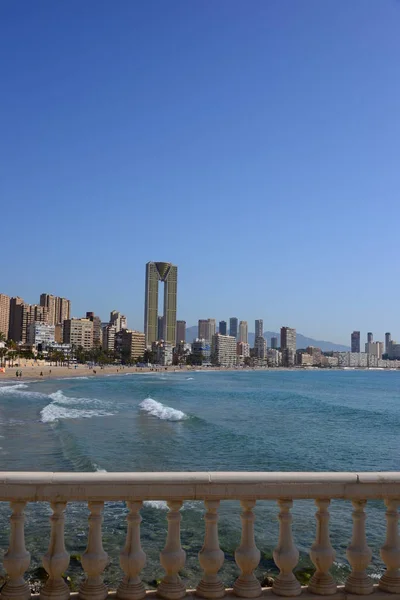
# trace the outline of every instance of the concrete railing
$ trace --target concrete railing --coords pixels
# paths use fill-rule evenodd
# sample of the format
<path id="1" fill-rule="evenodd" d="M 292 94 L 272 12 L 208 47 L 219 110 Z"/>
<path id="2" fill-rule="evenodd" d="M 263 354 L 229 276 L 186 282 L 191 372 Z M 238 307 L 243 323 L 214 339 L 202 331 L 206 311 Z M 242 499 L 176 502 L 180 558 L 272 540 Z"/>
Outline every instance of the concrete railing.
<path id="1" fill-rule="evenodd" d="M 205 529 L 204 544 L 199 554 L 199 563 L 204 573 L 194 593 L 203 598 L 214 599 L 232 594 L 244 598 L 254 598 L 270 594 L 292 598 L 301 594 L 313 597 L 331 595 L 344 597 L 349 594 L 391 596 L 400 593 L 400 544 L 398 530 L 398 508 L 400 501 L 400 473 L 206 473 L 20 473 L 2 472 L 0 476 L 0 500 L 10 502 L 12 512 L 9 547 L 3 559 L 8 578 L 1 591 L 2 600 L 29 600 L 30 589 L 23 576 L 30 564 L 30 555 L 25 546 L 24 533 L 24 509 L 27 502 L 48 501 L 52 507 L 50 544 L 42 562 L 49 576 L 40 594 L 41 600 L 69 600 L 70 591 L 62 576 L 68 568 L 70 558 L 64 547 L 64 512 L 68 502 L 87 501 L 90 513 L 87 548 L 81 559 L 86 578 L 78 589 L 81 600 L 104 600 L 109 594 L 101 576 L 108 563 L 108 556 L 102 546 L 102 526 L 104 502 L 126 500 L 128 508 L 126 543 L 120 554 L 120 564 L 125 575 L 116 592 L 116 597 L 121 600 L 140 600 L 147 594 L 139 575 L 146 562 L 146 556 L 141 547 L 140 530 L 142 502 L 148 500 L 166 500 L 169 510 L 167 514 L 168 528 L 166 543 L 159 560 L 166 573 L 155 593 L 167 600 L 180 600 L 187 592 L 178 574 L 185 564 L 185 554 L 180 541 L 180 510 L 185 500 L 203 500 L 205 508 Z M 255 544 L 253 510 L 258 500 L 276 500 L 278 505 L 279 537 L 273 556 L 279 572 L 270 589 L 264 591 L 254 574 L 260 560 L 260 553 Z M 293 573 L 299 557 L 292 535 L 292 501 L 300 499 L 314 499 L 316 507 L 316 536 L 309 555 L 316 569 L 307 587 L 302 588 Z M 234 555 L 239 573 L 232 590 L 226 590 L 218 575 L 225 558 L 218 541 L 218 508 L 222 500 L 239 500 L 242 508 L 241 520 L 242 524 L 241 542 Z M 338 587 L 330 572 L 335 558 L 329 535 L 329 505 L 331 499 L 346 499 L 353 503 L 353 535 L 346 552 L 351 570 L 344 586 Z M 366 572 L 373 554 L 367 544 L 365 525 L 365 504 L 372 499 L 383 499 L 386 506 L 386 540 L 380 553 L 387 570 L 375 587 Z"/>

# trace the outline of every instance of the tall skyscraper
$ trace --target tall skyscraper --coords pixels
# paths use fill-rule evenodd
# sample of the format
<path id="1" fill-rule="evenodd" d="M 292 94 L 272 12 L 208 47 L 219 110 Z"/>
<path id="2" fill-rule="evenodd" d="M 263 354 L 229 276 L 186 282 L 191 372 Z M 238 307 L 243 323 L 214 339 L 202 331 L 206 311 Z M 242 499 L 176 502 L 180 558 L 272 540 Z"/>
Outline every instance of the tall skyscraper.
<path id="1" fill-rule="evenodd" d="M 387 355 L 390 351 L 391 338 L 391 334 L 392 333 L 389 332 L 385 333 L 385 352 Z"/>
<path id="2" fill-rule="evenodd" d="M 164 329 L 164 320 L 163 316 L 158 316 L 157 323 L 157 341 L 159 341 L 163 339 Z"/>
<path id="3" fill-rule="evenodd" d="M 216 332 L 216 319 L 200 319 L 198 322 L 198 338 L 203 339 L 211 343 L 212 337 Z"/>
<path id="4" fill-rule="evenodd" d="M 296 349 L 296 329 L 287 327 L 281 327 L 281 350 L 288 349 L 293 350 L 295 353 Z"/>
<path id="5" fill-rule="evenodd" d="M 351 352 L 358 353 L 360 353 L 360 331 L 353 331 L 351 335 Z"/>
<path id="6" fill-rule="evenodd" d="M 367 335 L 367 343 L 372 343 L 373 341 L 373 334 L 372 332 L 368 332 Z"/>
<path id="7" fill-rule="evenodd" d="M 227 325 L 226 321 L 220 321 L 219 324 L 219 333 L 222 335 L 227 335 Z"/>
<path id="8" fill-rule="evenodd" d="M 93 324 L 93 346 L 100 348 L 102 347 L 102 338 L 103 334 L 102 329 L 101 319 L 92 312 L 86 312 L 86 318 L 90 320 Z"/>
<path id="9" fill-rule="evenodd" d="M 229 323 L 229 335 L 232 337 L 238 338 L 238 318 L 234 317 L 231 317 Z"/>
<path id="10" fill-rule="evenodd" d="M 263 320 L 261 319 L 257 319 L 259 320 L 255 320 L 255 338 L 259 337 L 263 337 Z"/>
<path id="11" fill-rule="evenodd" d="M 182 320 L 178 320 L 176 323 L 176 344 L 178 344 L 181 342 L 185 342 L 186 340 L 186 321 Z"/>
<path id="12" fill-rule="evenodd" d="M 9 327 L 8 338 L 16 342 L 21 341 L 22 319 L 22 308 L 21 308 L 24 303 L 23 299 L 19 297 L 12 297 L 10 300 L 10 310 Z"/>
<path id="13" fill-rule="evenodd" d="M 144 326 L 147 347 L 157 340 L 158 312 L 158 287 L 160 281 L 164 283 L 164 298 L 163 315 L 164 319 L 163 326 L 163 339 L 168 342 L 174 345 L 176 341 L 176 319 L 177 297 L 177 266 L 164 262 L 147 262 L 146 267 L 145 296 L 145 311 Z"/>
<path id="14" fill-rule="evenodd" d="M 296 348 L 296 330 L 292 328 L 286 327 L 281 327 L 281 340 L 282 362 L 283 366 L 291 367 L 295 364 Z"/>
<path id="15" fill-rule="evenodd" d="M 278 338 L 276 336 L 272 336 L 271 339 L 271 349 L 277 349 L 278 347 Z"/>
<path id="16" fill-rule="evenodd" d="M 4 335 L 5 338 L 8 338 L 9 329 L 10 315 L 10 297 L 4 294 L 0 294 L 0 333 Z"/>
<path id="17" fill-rule="evenodd" d="M 90 350 L 93 346 L 93 322 L 85 318 L 80 319 L 72 318 L 64 321 L 63 338 L 64 343 L 71 344 L 77 347 L 82 346 L 83 349 Z"/>
<path id="18" fill-rule="evenodd" d="M 54 295 L 44 293 L 40 295 L 40 306 L 47 308 L 48 318 L 48 323 L 52 325 L 63 324 L 64 320 L 70 319 L 71 303 L 69 299 L 54 296 Z"/>
<path id="19" fill-rule="evenodd" d="M 248 342 L 248 325 L 247 321 L 240 321 L 239 328 L 239 342 L 247 344 Z"/>
<path id="20" fill-rule="evenodd" d="M 199 319 L 198 322 L 198 339 L 207 339 L 208 325 L 208 320 L 206 319 Z"/>

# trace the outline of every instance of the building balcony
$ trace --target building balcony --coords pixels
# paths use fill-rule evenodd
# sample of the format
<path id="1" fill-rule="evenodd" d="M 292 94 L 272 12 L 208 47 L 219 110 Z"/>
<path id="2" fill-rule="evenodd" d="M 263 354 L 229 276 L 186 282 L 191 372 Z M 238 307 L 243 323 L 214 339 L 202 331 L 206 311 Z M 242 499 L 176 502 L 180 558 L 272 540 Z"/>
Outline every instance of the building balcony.
<path id="1" fill-rule="evenodd" d="M 25 541 L 25 508 L 28 503 L 49 503 L 51 510 L 48 550 L 41 560 L 48 577 L 40 593 L 40 600 L 65 600 L 77 596 L 82 600 L 105 600 L 108 596 L 123 600 L 138 600 L 156 595 L 167 600 L 178 600 L 188 595 L 212 600 L 223 597 L 250 598 L 282 596 L 288 598 L 302 596 L 310 600 L 330 596 L 341 600 L 373 595 L 375 599 L 400 598 L 400 544 L 398 530 L 400 495 L 400 473 L 252 473 L 248 472 L 160 473 L 62 473 L 4 472 L 0 475 L 0 500 L 8 503 L 11 510 L 9 545 L 4 557 L 4 568 L 8 576 L 1 590 L 1 600 L 29 600 L 32 592 L 24 576 L 30 565 L 30 554 Z M 164 574 L 155 591 L 146 590 L 140 574 L 146 563 L 146 555 L 142 548 L 140 531 L 142 518 L 140 514 L 144 501 L 166 501 L 169 510 L 165 514 L 165 544 L 160 550 L 159 558 Z M 204 509 L 204 543 L 198 554 L 198 560 L 202 573 L 195 589 L 187 590 L 179 574 L 185 567 L 186 554 L 181 543 L 181 509 L 186 501 L 202 501 Z M 81 558 L 82 580 L 78 592 L 72 593 L 64 577 L 71 560 L 64 543 L 64 514 L 67 504 L 86 503 L 89 510 L 86 549 Z M 109 590 L 102 579 L 108 563 L 107 547 L 102 538 L 103 511 L 105 503 L 126 502 L 128 512 L 125 525 L 126 539 L 120 553 L 120 564 L 124 575 L 114 590 Z M 279 528 L 273 555 L 277 574 L 264 589 L 254 573 L 260 561 L 260 549 L 256 546 L 254 532 L 256 505 L 265 501 L 275 501 Z M 241 539 L 235 553 L 237 576 L 232 588 L 226 589 L 219 574 L 225 559 L 218 537 L 218 512 L 224 501 L 239 500 L 241 507 Z M 330 543 L 330 500 L 347 501 L 352 510 L 348 512 L 352 530 L 352 538 L 346 541 L 349 572 L 343 585 L 339 585 L 330 572 L 335 559 L 335 550 Z M 292 532 L 292 506 L 298 501 L 305 501 L 314 506 L 315 520 L 310 518 L 309 527 L 315 534 L 309 554 L 315 569 L 307 585 L 302 587 L 294 573 L 299 560 L 299 554 Z M 373 558 L 366 532 L 366 508 L 368 503 L 383 500 L 382 520 L 386 522 L 386 539 L 381 542 L 380 557 L 386 569 L 375 583 L 368 574 L 368 568 Z"/>

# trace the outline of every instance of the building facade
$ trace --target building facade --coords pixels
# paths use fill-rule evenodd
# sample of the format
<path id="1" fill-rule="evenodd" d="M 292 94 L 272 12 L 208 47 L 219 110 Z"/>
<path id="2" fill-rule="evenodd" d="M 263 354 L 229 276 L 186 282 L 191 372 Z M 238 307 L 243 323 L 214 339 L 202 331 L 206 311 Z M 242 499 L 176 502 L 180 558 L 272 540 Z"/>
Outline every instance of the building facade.
<path id="1" fill-rule="evenodd" d="M 267 355 L 267 346 L 265 338 L 261 336 L 257 336 L 255 339 L 254 349 L 255 353 L 255 357 L 259 359 L 266 359 Z"/>
<path id="2" fill-rule="evenodd" d="M 29 326 L 27 338 L 27 343 L 33 346 L 37 349 L 42 350 L 46 349 L 50 345 L 54 345 L 55 341 L 55 325 L 45 323 L 37 322 L 32 322 Z"/>
<path id="3" fill-rule="evenodd" d="M 238 338 L 238 322 L 239 324 L 238 318 L 234 317 L 231 317 L 229 321 L 229 335 L 232 337 Z"/>
<path id="4" fill-rule="evenodd" d="M 373 341 L 373 334 L 372 332 L 368 332 L 367 335 L 367 343 L 372 343 Z"/>
<path id="5" fill-rule="evenodd" d="M 274 350 L 278 349 L 278 338 L 276 336 L 272 336 L 271 339 L 271 349 L 275 349 Z"/>
<path id="6" fill-rule="evenodd" d="M 240 321 L 239 328 L 239 342 L 247 344 L 248 342 L 248 325 L 247 321 Z"/>
<path id="7" fill-rule="evenodd" d="M 93 322 L 85 318 L 72 318 L 64 321 L 63 336 L 63 340 L 64 344 L 70 344 L 76 347 L 81 347 L 85 350 L 90 350 L 93 346 Z"/>
<path id="8" fill-rule="evenodd" d="M 255 338 L 259 337 L 263 337 L 263 321 L 262 319 L 258 319 L 256 320 L 255 321 Z"/>
<path id="9" fill-rule="evenodd" d="M 10 321 L 10 297 L 4 294 L 0 294 L 0 332 L 6 339 L 8 338 Z"/>
<path id="10" fill-rule="evenodd" d="M 287 367 L 291 367 L 295 365 L 296 345 L 296 329 L 287 327 L 281 327 L 281 342 L 282 362 L 283 366 Z"/>
<path id="11" fill-rule="evenodd" d="M 103 335 L 102 336 L 102 349 L 106 352 L 113 352 L 115 348 L 115 343 L 116 329 L 115 325 L 107 324 L 103 326 L 102 331 Z"/>
<path id="12" fill-rule="evenodd" d="M 213 336 L 216 332 L 216 319 L 200 319 L 198 322 L 198 339 L 205 339 L 210 344 Z"/>
<path id="13" fill-rule="evenodd" d="M 219 333 L 221 333 L 221 335 L 227 335 L 227 325 L 226 321 L 220 321 L 219 324 Z"/>
<path id="14" fill-rule="evenodd" d="M 122 357 L 127 356 L 134 361 L 143 356 L 145 351 L 145 333 L 134 330 L 122 329 L 115 334 L 115 348 L 121 353 Z"/>
<path id="15" fill-rule="evenodd" d="M 360 341 L 360 331 L 353 331 L 351 335 L 351 352 L 359 353 L 361 348 Z"/>
<path id="16" fill-rule="evenodd" d="M 173 345 L 176 343 L 176 321 L 177 299 L 177 266 L 164 262 L 148 262 L 146 266 L 145 293 L 145 304 L 144 327 L 147 347 L 157 340 L 158 318 L 158 294 L 160 281 L 164 283 L 163 330 L 162 339 Z"/>
<path id="17" fill-rule="evenodd" d="M 70 319 L 71 304 L 70 300 L 61 297 L 57 297 L 51 294 L 44 293 L 40 295 L 40 306 L 47 308 L 48 314 L 48 323 L 52 325 L 63 324 L 64 320 Z"/>
<path id="18" fill-rule="evenodd" d="M 172 365 L 173 361 L 173 346 L 171 343 L 163 341 L 155 341 L 152 345 L 152 351 L 155 358 L 155 363 L 164 366 L 168 366 Z"/>
<path id="19" fill-rule="evenodd" d="M 182 320 L 177 320 L 176 325 L 176 345 L 177 345 L 182 342 L 186 342 L 186 321 Z"/>
<path id="20" fill-rule="evenodd" d="M 386 332 L 385 335 L 385 353 L 388 354 L 389 354 L 390 350 L 391 338 L 391 334 L 390 332 Z"/>
<path id="21" fill-rule="evenodd" d="M 224 336 L 218 333 L 212 337 L 211 356 L 211 361 L 215 366 L 232 367 L 236 365 L 236 349 L 237 341 L 235 337 L 231 336 Z"/>
<path id="22" fill-rule="evenodd" d="M 102 325 L 100 317 L 96 316 L 93 312 L 86 312 L 86 318 L 90 320 L 93 324 L 93 346 L 98 348 L 102 348 Z"/>
<path id="23" fill-rule="evenodd" d="M 193 356 L 198 359 L 199 364 L 206 363 L 210 362 L 211 354 L 211 346 L 209 341 L 207 341 L 203 338 L 198 338 L 192 342 L 191 349 Z"/>

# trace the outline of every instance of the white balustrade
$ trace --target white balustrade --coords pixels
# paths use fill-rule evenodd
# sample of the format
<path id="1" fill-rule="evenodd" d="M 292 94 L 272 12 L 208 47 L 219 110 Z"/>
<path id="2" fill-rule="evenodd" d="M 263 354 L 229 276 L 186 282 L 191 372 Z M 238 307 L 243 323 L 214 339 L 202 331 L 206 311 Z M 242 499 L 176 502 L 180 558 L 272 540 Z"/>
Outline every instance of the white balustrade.
<path id="1" fill-rule="evenodd" d="M 273 555 L 280 574 L 273 581 L 272 594 L 293 598 L 304 592 L 315 597 L 332 595 L 342 600 L 351 595 L 366 596 L 373 592 L 377 600 L 383 600 L 391 594 L 400 595 L 400 537 L 399 533 L 400 473 L 96 473 L 0 473 L 0 502 L 10 502 L 11 511 L 9 547 L 3 559 L 7 577 L 0 593 L 0 600 L 31 600 L 30 587 L 23 577 L 30 565 L 30 555 L 25 546 L 24 527 L 26 502 L 48 502 L 52 508 L 50 542 L 42 562 L 49 576 L 40 594 L 40 600 L 70 600 L 70 589 L 63 579 L 70 563 L 64 540 L 64 514 L 68 502 L 88 502 L 89 511 L 87 548 L 81 559 L 86 578 L 79 587 L 79 600 L 106 600 L 109 593 L 102 576 L 109 560 L 102 543 L 102 527 L 104 502 L 126 501 L 128 508 L 126 541 L 120 555 L 123 578 L 116 591 L 116 600 L 145 600 L 146 592 L 141 576 L 147 557 L 141 546 L 141 510 L 143 501 L 166 499 L 169 510 L 167 514 L 168 528 L 166 543 L 159 560 L 166 573 L 157 590 L 158 595 L 166 600 L 180 600 L 187 592 L 179 574 L 185 564 L 186 554 L 182 547 L 180 538 L 181 510 L 184 500 L 203 500 L 206 506 L 204 544 L 198 556 L 203 573 L 195 593 L 204 599 L 217 600 L 231 591 L 225 589 L 219 574 L 224 562 L 224 554 L 219 546 L 218 511 L 221 500 L 237 500 L 241 501 L 241 542 L 235 553 L 235 560 L 240 571 L 232 591 L 238 597 L 252 599 L 265 594 L 255 574 L 260 560 L 260 552 L 254 543 L 255 501 L 278 500 L 279 539 Z M 293 573 L 298 563 L 299 553 L 293 541 L 291 511 L 294 500 L 315 499 L 316 536 L 309 555 L 316 568 L 307 588 L 302 588 Z M 351 570 L 344 586 L 338 587 L 330 571 L 336 556 L 330 540 L 329 515 L 330 498 L 335 500 L 351 500 L 353 527 L 347 555 Z M 376 586 L 368 575 L 372 552 L 366 541 L 366 500 L 383 500 L 386 506 L 386 538 L 380 554 L 386 568 Z"/>
<path id="2" fill-rule="evenodd" d="M 386 520 L 387 524 L 386 533 L 386 540 L 384 545 L 381 550 L 381 557 L 387 569 L 379 581 L 379 588 L 386 592 L 395 593 L 400 594 L 400 544 L 398 528 L 399 515 L 398 508 L 400 500 L 396 499 L 385 499 L 386 509 Z"/>
<path id="3" fill-rule="evenodd" d="M 90 501 L 88 504 L 90 512 L 89 521 L 89 528 L 87 548 L 82 557 L 82 564 L 86 575 L 86 579 L 81 585 L 79 589 L 79 598 L 82 600 L 106 600 L 108 593 L 108 589 L 103 581 L 102 574 L 108 563 L 108 555 L 104 550 L 102 544 L 102 527 L 104 502 L 100 501 Z"/>
<path id="4" fill-rule="evenodd" d="M 12 513 L 10 518 L 11 526 L 9 547 L 4 557 L 4 566 L 9 578 L 1 591 L 2 600 L 29 600 L 31 596 L 30 588 L 23 576 L 30 564 L 30 553 L 25 549 L 24 530 L 24 509 L 27 502 L 14 501 L 10 502 Z"/>
<path id="5" fill-rule="evenodd" d="M 253 510 L 256 503 L 255 500 L 242 500 L 241 505 L 242 509 L 241 518 L 242 525 L 241 542 L 235 553 L 235 560 L 241 571 L 240 575 L 235 582 L 233 589 L 236 596 L 247 598 L 255 598 L 261 595 L 262 590 L 261 585 L 254 575 L 254 571 L 258 566 L 260 559 L 260 552 L 256 546 L 254 536 L 254 522 L 255 518 Z"/>
<path id="6" fill-rule="evenodd" d="M 290 513 L 293 504 L 292 500 L 286 499 L 279 499 L 278 503 L 280 510 L 278 517 L 280 524 L 278 545 L 273 553 L 274 560 L 280 571 L 279 575 L 275 578 L 272 589 L 275 594 L 282 596 L 298 596 L 301 592 L 301 588 L 300 584 L 294 575 L 292 570 L 296 567 L 299 557 L 299 553 L 293 542 L 292 529 L 292 517 Z"/>
<path id="7" fill-rule="evenodd" d="M 159 586 L 157 591 L 159 596 L 167 600 L 178 600 L 186 595 L 186 589 L 179 575 L 179 571 L 185 566 L 186 552 L 181 548 L 180 529 L 181 516 L 180 512 L 183 502 L 174 500 L 168 502 L 169 511 L 167 515 L 168 525 L 168 531 L 166 544 L 160 555 L 160 561 L 166 573 Z"/>
<path id="8" fill-rule="evenodd" d="M 316 568 L 316 571 L 309 582 L 308 590 L 313 593 L 323 595 L 329 595 L 334 594 L 337 590 L 336 584 L 329 570 L 332 566 L 336 554 L 331 545 L 329 533 L 329 513 L 328 508 L 330 503 L 330 499 L 317 499 L 315 502 L 318 509 L 316 513 L 317 526 L 316 539 L 312 546 L 310 554 L 311 559 Z"/>
<path id="9" fill-rule="evenodd" d="M 142 506 L 142 502 L 137 501 L 128 502 L 129 513 L 127 517 L 127 533 L 125 546 L 120 555 L 120 563 L 125 575 L 117 590 L 116 597 L 120 600 L 141 600 L 146 594 L 144 585 L 139 576 L 146 563 L 146 555 L 141 547 L 140 532 L 140 524 L 142 520 L 139 512 Z"/>
<path id="10" fill-rule="evenodd" d="M 52 502 L 51 506 L 53 513 L 50 518 L 51 526 L 51 531 L 50 542 L 47 554 L 43 558 L 43 564 L 49 576 L 45 586 L 40 593 L 40 600 L 68 600 L 70 595 L 70 591 L 68 586 L 62 578 L 63 573 L 67 570 L 69 563 L 69 555 L 66 551 L 64 541 L 64 513 L 66 506 L 66 502 Z"/>
<path id="11" fill-rule="evenodd" d="M 346 581 L 345 586 L 346 591 L 354 594 L 363 595 L 369 594 L 373 592 L 373 585 L 369 576 L 367 575 L 366 570 L 370 563 L 372 556 L 372 552 L 367 543 L 365 529 L 365 524 L 366 516 L 364 510 L 366 504 L 366 500 L 352 500 L 352 504 L 354 509 L 352 514 L 353 518 L 353 530 L 352 539 L 346 554 L 352 570 Z"/>
<path id="12" fill-rule="evenodd" d="M 205 500 L 206 511 L 205 518 L 205 535 L 204 544 L 199 554 L 199 561 L 204 573 L 202 578 L 196 590 L 197 595 L 207 599 L 214 599 L 223 597 L 225 594 L 225 588 L 217 573 L 223 565 L 224 561 L 224 554 L 219 545 L 218 530 L 218 508 L 220 504 L 220 500 Z"/>

